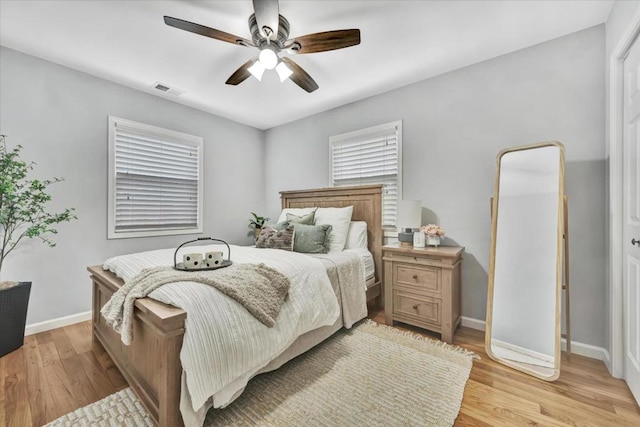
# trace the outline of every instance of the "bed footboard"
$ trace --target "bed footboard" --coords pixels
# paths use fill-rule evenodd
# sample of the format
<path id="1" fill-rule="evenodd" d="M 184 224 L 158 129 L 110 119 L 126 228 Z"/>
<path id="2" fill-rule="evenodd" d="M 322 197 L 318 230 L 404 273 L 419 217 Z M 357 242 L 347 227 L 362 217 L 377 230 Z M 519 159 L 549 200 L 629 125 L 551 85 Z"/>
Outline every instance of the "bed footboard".
<path id="1" fill-rule="evenodd" d="M 122 280 L 99 266 L 87 267 L 91 275 L 93 290 L 93 303 L 92 328 L 94 338 L 100 342 L 143 404 L 157 426 L 182 426 L 183 423 L 179 408 L 182 369 L 179 357 L 184 335 L 185 311 L 147 298 L 137 300 L 135 304 L 134 341 L 128 346 L 122 344 L 119 334 L 106 324 L 99 311 L 122 284 Z"/>

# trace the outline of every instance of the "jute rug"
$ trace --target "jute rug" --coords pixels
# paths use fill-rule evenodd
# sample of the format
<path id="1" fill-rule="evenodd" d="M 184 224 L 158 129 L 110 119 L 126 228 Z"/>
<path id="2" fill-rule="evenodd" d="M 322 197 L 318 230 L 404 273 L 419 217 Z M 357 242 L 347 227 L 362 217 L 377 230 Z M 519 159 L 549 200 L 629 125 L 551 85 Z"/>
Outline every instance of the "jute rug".
<path id="1" fill-rule="evenodd" d="M 475 355 L 461 348 L 431 340 L 370 321 L 366 321 L 351 330 L 342 330 L 320 345 L 286 364 L 278 370 L 254 377 L 240 397 L 225 409 L 208 411 L 205 426 L 394 426 L 452 426 L 459 412 L 464 390 Z M 53 427 L 84 425 L 117 426 L 141 426 L 152 425 L 142 406 L 130 389 L 125 389 L 93 404 L 66 415 L 48 425 Z"/>

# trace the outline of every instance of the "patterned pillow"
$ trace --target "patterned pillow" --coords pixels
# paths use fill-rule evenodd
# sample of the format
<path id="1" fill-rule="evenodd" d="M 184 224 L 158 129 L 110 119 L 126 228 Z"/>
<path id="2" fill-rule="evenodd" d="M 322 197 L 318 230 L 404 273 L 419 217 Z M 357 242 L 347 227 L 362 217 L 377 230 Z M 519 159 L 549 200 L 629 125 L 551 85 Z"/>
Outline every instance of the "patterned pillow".
<path id="1" fill-rule="evenodd" d="M 306 214 L 300 216 L 290 213 L 286 213 L 286 220 L 291 223 L 310 225 L 314 225 L 315 218 L 315 214 L 316 210 L 314 210 Z"/>
<path id="2" fill-rule="evenodd" d="M 286 228 L 279 230 L 269 227 L 263 227 L 256 241 L 256 248 L 267 248 L 291 251 L 293 250 L 294 234 L 294 226 L 289 224 Z"/>

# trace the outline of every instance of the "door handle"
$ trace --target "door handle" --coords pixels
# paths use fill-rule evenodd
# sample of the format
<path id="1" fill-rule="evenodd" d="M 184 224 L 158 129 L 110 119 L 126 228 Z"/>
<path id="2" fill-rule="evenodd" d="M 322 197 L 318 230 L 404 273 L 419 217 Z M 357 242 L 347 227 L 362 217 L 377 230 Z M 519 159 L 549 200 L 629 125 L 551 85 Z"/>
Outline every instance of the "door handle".
<path id="1" fill-rule="evenodd" d="M 631 242 L 633 246 L 634 245 L 638 244 L 636 245 L 640 246 L 640 240 L 636 240 L 634 237 Z"/>

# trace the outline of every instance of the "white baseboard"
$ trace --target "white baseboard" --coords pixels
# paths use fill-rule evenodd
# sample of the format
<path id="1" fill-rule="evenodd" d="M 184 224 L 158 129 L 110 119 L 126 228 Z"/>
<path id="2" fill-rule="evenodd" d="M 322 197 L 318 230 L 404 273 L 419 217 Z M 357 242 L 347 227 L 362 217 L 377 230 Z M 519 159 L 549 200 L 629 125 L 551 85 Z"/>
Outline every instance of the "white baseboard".
<path id="1" fill-rule="evenodd" d="M 518 361 L 542 367 L 551 368 L 554 366 L 554 356 L 544 354 L 525 348 L 509 343 L 504 342 L 497 340 L 492 340 L 492 348 L 494 355 L 514 361 Z"/>
<path id="2" fill-rule="evenodd" d="M 606 364 L 606 359 L 609 358 L 609 353 L 605 348 L 579 342 L 575 341 L 572 341 L 572 353 L 575 354 L 595 359 L 604 361 Z M 563 351 L 566 351 L 566 339 L 562 338 L 561 346 Z"/>
<path id="3" fill-rule="evenodd" d="M 605 348 L 579 342 L 575 341 L 572 341 L 572 353 L 575 354 L 603 361 L 606 365 L 610 364 L 610 357 L 609 352 Z M 461 319 L 461 325 L 467 327 L 478 330 L 485 331 L 486 328 L 485 321 L 478 319 L 462 316 Z M 566 352 L 566 341 L 563 337 L 561 341 L 562 350 Z"/>
<path id="4" fill-rule="evenodd" d="M 604 356 L 603 361 L 609 372 L 613 377 L 612 370 L 611 359 L 610 354 L 607 349 L 603 349 L 604 351 Z"/>
<path id="5" fill-rule="evenodd" d="M 25 336 L 31 335 L 42 332 L 86 321 L 91 319 L 92 311 L 84 312 L 59 318 L 41 322 L 28 325 L 25 328 Z"/>
<path id="6" fill-rule="evenodd" d="M 461 326 L 463 326 L 471 328 L 476 330 L 485 331 L 485 322 L 486 321 L 473 318 L 462 316 L 461 317 Z"/>

